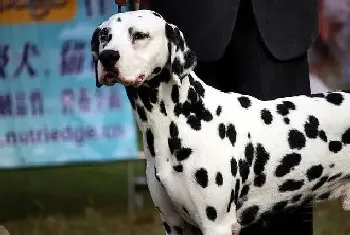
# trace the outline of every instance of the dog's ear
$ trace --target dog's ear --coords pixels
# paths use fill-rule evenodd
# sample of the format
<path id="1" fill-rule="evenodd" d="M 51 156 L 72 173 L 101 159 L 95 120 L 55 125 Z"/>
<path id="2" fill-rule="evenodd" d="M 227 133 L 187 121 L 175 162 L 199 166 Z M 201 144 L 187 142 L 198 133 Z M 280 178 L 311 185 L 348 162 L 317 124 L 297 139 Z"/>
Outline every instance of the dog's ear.
<path id="1" fill-rule="evenodd" d="M 91 41 L 91 48 L 93 60 L 94 61 L 95 75 L 96 87 L 99 88 L 103 85 L 99 83 L 98 76 L 98 70 L 97 65 L 98 67 L 99 48 L 100 47 L 99 34 L 101 30 L 100 27 L 97 27 L 93 33 Z"/>
<path id="2" fill-rule="evenodd" d="M 165 33 L 168 40 L 169 60 L 170 65 L 173 77 L 182 78 L 195 68 L 197 61 L 196 55 L 188 46 L 186 42 L 182 32 L 176 26 L 166 22 L 165 29 Z"/>

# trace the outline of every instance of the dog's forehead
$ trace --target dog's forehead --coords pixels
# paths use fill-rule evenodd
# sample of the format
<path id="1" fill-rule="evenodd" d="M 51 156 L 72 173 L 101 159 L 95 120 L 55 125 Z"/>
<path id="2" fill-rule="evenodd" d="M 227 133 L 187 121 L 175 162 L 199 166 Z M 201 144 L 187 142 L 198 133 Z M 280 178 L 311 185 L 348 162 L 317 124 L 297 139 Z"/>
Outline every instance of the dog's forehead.
<path id="1" fill-rule="evenodd" d="M 115 29 L 127 27 L 140 27 L 150 29 L 155 28 L 158 26 L 163 24 L 164 22 L 163 18 L 151 11 L 147 10 L 139 10 L 137 11 L 132 11 L 121 13 L 116 14 L 111 16 L 108 20 L 101 23 L 99 27 L 101 28 L 108 27 Z"/>

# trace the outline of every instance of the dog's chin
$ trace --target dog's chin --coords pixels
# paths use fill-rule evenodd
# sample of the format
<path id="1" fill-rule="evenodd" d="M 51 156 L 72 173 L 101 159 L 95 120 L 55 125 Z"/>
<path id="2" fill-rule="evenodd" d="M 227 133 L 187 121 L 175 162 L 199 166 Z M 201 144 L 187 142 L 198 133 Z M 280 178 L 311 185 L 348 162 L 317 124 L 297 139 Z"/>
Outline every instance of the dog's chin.
<path id="1" fill-rule="evenodd" d="M 115 76 L 111 74 L 107 74 L 103 76 L 101 76 L 103 77 L 99 79 L 99 83 L 106 86 L 112 86 L 116 84 L 117 82 L 118 84 L 118 81 L 116 77 L 117 76 Z"/>

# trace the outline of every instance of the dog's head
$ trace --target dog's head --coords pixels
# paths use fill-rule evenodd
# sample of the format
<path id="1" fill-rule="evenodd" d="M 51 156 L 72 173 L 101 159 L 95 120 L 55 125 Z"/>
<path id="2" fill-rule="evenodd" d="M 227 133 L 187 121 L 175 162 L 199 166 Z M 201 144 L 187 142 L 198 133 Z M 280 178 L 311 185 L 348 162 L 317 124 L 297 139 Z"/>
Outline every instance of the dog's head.
<path id="1" fill-rule="evenodd" d="M 182 32 L 175 26 L 167 22 L 157 13 L 147 10 L 140 10 L 121 13 L 114 15 L 97 27 L 92 36 L 91 45 L 92 53 L 95 64 L 96 74 L 96 85 L 99 87 L 103 85 L 111 86 L 116 83 L 120 83 L 126 86 L 130 85 L 136 87 L 141 85 L 145 82 L 152 79 L 155 75 L 159 74 L 164 67 L 169 67 L 173 77 L 182 77 L 196 66 L 196 57 L 193 51 L 189 49 L 184 39 Z"/>

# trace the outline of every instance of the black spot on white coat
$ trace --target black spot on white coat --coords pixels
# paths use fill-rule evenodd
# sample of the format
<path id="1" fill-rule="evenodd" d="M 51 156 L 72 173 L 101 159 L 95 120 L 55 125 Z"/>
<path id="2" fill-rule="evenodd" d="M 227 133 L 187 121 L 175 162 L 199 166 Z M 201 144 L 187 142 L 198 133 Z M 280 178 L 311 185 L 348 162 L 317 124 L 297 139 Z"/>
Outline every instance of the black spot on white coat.
<path id="1" fill-rule="evenodd" d="M 206 169 L 202 168 L 198 169 L 195 173 L 195 179 L 198 184 L 203 188 L 206 188 L 208 185 L 208 173 Z"/>
<path id="2" fill-rule="evenodd" d="M 215 221 L 217 218 L 217 211 L 214 207 L 210 206 L 209 205 L 206 209 L 206 214 L 208 219 L 212 221 Z"/>
<path id="3" fill-rule="evenodd" d="M 248 108 L 251 106 L 251 101 L 249 97 L 245 96 L 242 96 L 238 98 L 238 100 L 240 104 L 242 107 L 247 109 Z"/>
<path id="4" fill-rule="evenodd" d="M 146 134 L 146 140 L 149 150 L 150 153 L 152 157 L 155 157 L 154 141 L 154 136 L 151 130 L 149 129 L 147 129 Z"/>
<path id="5" fill-rule="evenodd" d="M 297 153 L 292 153 L 285 155 L 282 159 L 280 165 L 279 164 L 276 168 L 275 175 L 277 177 L 282 177 L 286 175 L 291 172 L 294 168 L 300 164 L 301 160 L 301 155 Z"/>
<path id="6" fill-rule="evenodd" d="M 306 174 L 309 181 L 311 181 L 320 177 L 321 177 L 324 169 L 322 165 L 316 165 L 311 167 L 307 170 Z"/>
<path id="7" fill-rule="evenodd" d="M 341 105 L 344 99 L 343 95 L 339 93 L 337 93 L 331 92 L 326 95 L 326 99 L 328 102 L 338 106 Z"/>
<path id="8" fill-rule="evenodd" d="M 295 149 L 299 150 L 305 147 L 306 143 L 306 139 L 303 133 L 295 129 L 293 129 L 289 131 L 288 138 L 288 142 L 291 149 Z"/>

